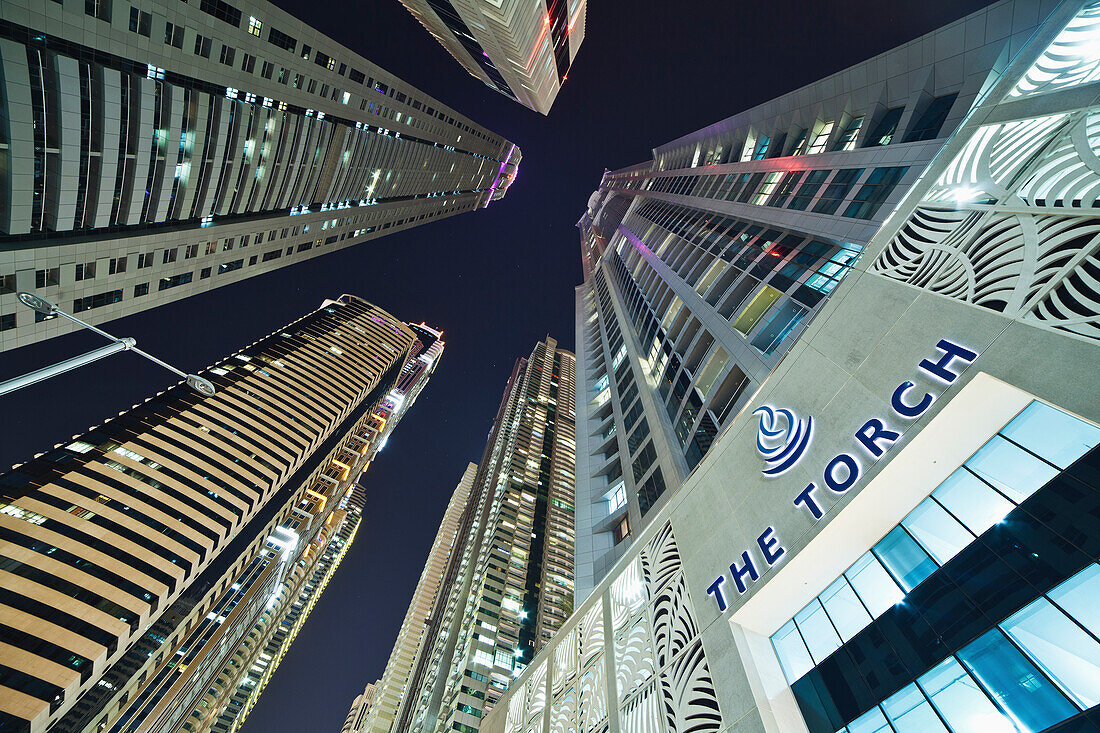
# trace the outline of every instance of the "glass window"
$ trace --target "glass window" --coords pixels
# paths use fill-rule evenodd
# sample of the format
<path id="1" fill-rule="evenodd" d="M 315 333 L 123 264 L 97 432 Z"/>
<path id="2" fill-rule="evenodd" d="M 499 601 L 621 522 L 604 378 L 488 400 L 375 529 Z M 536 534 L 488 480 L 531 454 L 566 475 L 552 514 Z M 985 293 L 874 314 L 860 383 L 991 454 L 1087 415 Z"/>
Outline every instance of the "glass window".
<path id="1" fill-rule="evenodd" d="M 798 627 L 815 662 L 819 664 L 834 651 L 842 645 L 836 631 L 818 600 L 814 599 L 794 617 L 795 622 Z"/>
<path id="2" fill-rule="evenodd" d="M 946 728 L 932 709 L 928 701 L 915 684 L 910 684 L 884 701 L 882 706 L 894 729 L 898 733 L 946 733 Z"/>
<path id="3" fill-rule="evenodd" d="M 831 170 L 813 170 L 808 173 L 804 182 L 799 187 L 796 194 L 791 200 L 787 208 L 794 210 L 805 210 L 817 193 L 821 186 L 831 173 Z"/>
<path id="4" fill-rule="evenodd" d="M 824 123 L 815 135 L 807 151 L 807 154 L 817 154 L 825 151 L 825 148 L 835 123 L 834 121 L 829 121 Z"/>
<path id="5" fill-rule="evenodd" d="M 808 310 L 792 300 L 788 300 L 781 308 L 774 310 L 768 321 L 753 340 L 751 344 L 766 356 L 770 356 L 784 341 L 799 324 Z"/>
<path id="6" fill-rule="evenodd" d="M 937 567 L 935 563 L 901 526 L 895 528 L 873 548 L 874 553 L 907 593 L 934 572 Z"/>
<path id="7" fill-rule="evenodd" d="M 864 121 L 864 117 L 860 116 L 851 120 L 843 132 L 839 137 L 833 148 L 835 150 L 851 150 L 855 149 L 856 139 Z"/>
<path id="8" fill-rule="evenodd" d="M 609 507 L 609 515 L 613 514 L 626 505 L 626 497 L 625 490 L 621 479 L 610 494 L 608 501 Z"/>
<path id="9" fill-rule="evenodd" d="M 864 171 L 861 167 L 856 169 L 845 169 L 837 171 L 823 193 L 817 204 L 813 208 L 813 213 L 834 214 Z"/>
<path id="10" fill-rule="evenodd" d="M 959 732 L 980 731 L 984 733 L 1018 733 L 1011 720 L 998 710 L 954 657 L 949 657 L 916 680 L 941 716 L 953 730 Z"/>
<path id="11" fill-rule="evenodd" d="M 904 594 L 873 554 L 868 551 L 844 574 L 874 619 L 897 603 L 903 600 Z"/>
<path id="12" fill-rule="evenodd" d="M 1100 703 L 1100 644 L 1045 598 L 1041 597 L 1003 622 L 1000 627 L 1082 708 L 1088 708 Z"/>
<path id="13" fill-rule="evenodd" d="M 748 334 L 782 294 L 778 289 L 765 285 L 741 312 L 733 323 L 733 328 L 745 335 Z"/>
<path id="14" fill-rule="evenodd" d="M 905 142 L 911 142 L 935 139 L 939 134 L 941 128 L 947 116 L 957 97 L 957 93 L 934 98 L 928 105 L 920 118 L 905 138 Z"/>
<path id="15" fill-rule="evenodd" d="M 1035 401 L 1026 408 L 1000 432 L 1014 442 L 1041 456 L 1062 469 L 1066 468 L 1078 458 L 1100 443 L 1100 429 L 1051 406 Z"/>
<path id="16" fill-rule="evenodd" d="M 792 683 L 800 678 L 813 668 L 814 664 L 810 656 L 794 621 L 790 620 L 772 637 L 772 641 L 787 681 Z"/>
<path id="17" fill-rule="evenodd" d="M 903 107 L 896 107 L 886 111 L 876 127 L 868 137 L 865 144 L 868 147 L 887 145 L 891 142 L 896 130 L 904 109 Z"/>
<path id="18" fill-rule="evenodd" d="M 1091 564 L 1047 594 L 1050 598 L 1093 634 L 1100 637 L 1100 566 Z"/>
<path id="19" fill-rule="evenodd" d="M 1059 470 L 1041 461 L 997 434 L 964 464 L 981 478 L 1002 492 L 1010 499 L 1019 504 L 1057 475 Z"/>
<path id="20" fill-rule="evenodd" d="M 662 495 L 665 491 L 666 487 L 660 467 L 658 466 L 653 472 L 643 485 L 637 492 L 639 510 L 643 517 Z"/>
<path id="21" fill-rule="evenodd" d="M 944 564 L 976 538 L 945 511 L 943 507 L 930 498 L 921 502 L 901 523 L 918 542 L 940 565 Z"/>
<path id="22" fill-rule="evenodd" d="M 842 576 L 825 590 L 819 598 L 841 638 L 845 643 L 870 623 L 872 619 L 847 580 Z"/>
<path id="23" fill-rule="evenodd" d="M 891 732 L 892 728 L 887 721 L 881 709 L 877 706 L 865 713 L 847 726 L 849 733 L 874 733 Z"/>
<path id="24" fill-rule="evenodd" d="M 893 190 L 908 170 L 907 166 L 901 167 L 879 168 L 873 170 L 864 184 L 859 190 L 844 212 L 845 217 L 864 219 L 870 219 L 874 217 Z"/>
<path id="25" fill-rule="evenodd" d="M 1003 520 L 1013 509 L 1014 505 L 964 468 L 959 468 L 933 492 L 932 496 L 976 535 L 980 535 L 995 524 Z"/>
<path id="26" fill-rule="evenodd" d="M 709 359 L 699 373 L 696 383 L 696 388 L 705 398 L 710 396 L 710 392 L 716 381 L 718 376 L 728 363 L 729 357 L 726 351 L 719 346 L 711 355 Z"/>
<path id="27" fill-rule="evenodd" d="M 958 656 L 979 682 L 992 696 L 997 705 L 1003 709 L 1022 733 L 1042 731 L 1076 713 L 1076 709 L 1062 693 L 997 629 L 992 629 L 958 652 Z"/>

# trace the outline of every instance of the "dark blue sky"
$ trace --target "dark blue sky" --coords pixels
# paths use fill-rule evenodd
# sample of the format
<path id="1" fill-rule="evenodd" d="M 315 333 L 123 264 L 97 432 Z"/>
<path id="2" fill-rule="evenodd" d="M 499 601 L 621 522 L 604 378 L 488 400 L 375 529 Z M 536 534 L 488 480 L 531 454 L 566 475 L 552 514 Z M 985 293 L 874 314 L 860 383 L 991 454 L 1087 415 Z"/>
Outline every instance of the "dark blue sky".
<path id="1" fill-rule="evenodd" d="M 140 346 L 189 372 L 209 364 L 342 293 L 359 294 L 405 320 L 425 321 L 444 330 L 447 349 L 431 382 L 363 479 L 369 498 L 358 538 L 244 727 L 244 733 L 338 731 L 353 697 L 381 674 L 447 500 L 468 461 L 478 459 L 513 361 L 550 333 L 567 349 L 573 346 L 573 288 L 581 280 L 576 222 L 603 171 L 643 162 L 656 146 L 891 48 L 987 4 L 981 0 L 924 0 L 920 2 L 771 0 L 753 3 L 712 0 L 591 0 L 585 41 L 549 117 L 540 116 L 491 91 L 464 71 L 396 0 L 275 0 L 294 15 L 522 147 L 524 161 L 506 198 L 489 207 L 327 255 L 106 325 L 115 335 L 136 337 Z M 174 382 L 173 376 L 127 353 L 3 398 L 0 466 L 9 467 L 85 430 Z M 0 355 L 0 379 L 102 344 L 87 334 L 75 334 Z"/>

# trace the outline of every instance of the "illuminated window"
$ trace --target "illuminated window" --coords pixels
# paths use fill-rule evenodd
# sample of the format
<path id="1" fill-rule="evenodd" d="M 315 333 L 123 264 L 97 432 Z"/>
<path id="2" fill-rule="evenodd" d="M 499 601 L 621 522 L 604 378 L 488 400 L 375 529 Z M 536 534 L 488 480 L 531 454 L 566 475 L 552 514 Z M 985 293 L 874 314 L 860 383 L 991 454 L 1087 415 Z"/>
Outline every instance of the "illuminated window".
<path id="1" fill-rule="evenodd" d="M 249 21 L 248 32 L 252 35 L 257 36 L 257 37 L 261 35 L 262 26 L 262 22 L 257 19 L 257 18 L 250 16 Z"/>
<path id="2" fill-rule="evenodd" d="M 752 156 L 752 160 L 760 160 L 765 158 L 767 154 L 771 141 L 770 136 L 765 135 L 761 135 Z"/>
<path id="3" fill-rule="evenodd" d="M 610 495 L 608 501 L 608 514 L 614 514 L 620 509 L 626 506 L 626 497 L 625 488 L 621 479 Z"/>
<path id="4" fill-rule="evenodd" d="M 815 135 L 807 151 L 807 154 L 817 154 L 825 151 L 826 145 L 833 129 L 834 125 L 834 121 L 828 121 L 821 127 Z"/>
<path id="5" fill-rule="evenodd" d="M 855 149 L 857 137 L 864 121 L 864 117 L 860 116 L 851 120 L 839 137 L 833 147 L 833 150 L 851 150 Z"/>

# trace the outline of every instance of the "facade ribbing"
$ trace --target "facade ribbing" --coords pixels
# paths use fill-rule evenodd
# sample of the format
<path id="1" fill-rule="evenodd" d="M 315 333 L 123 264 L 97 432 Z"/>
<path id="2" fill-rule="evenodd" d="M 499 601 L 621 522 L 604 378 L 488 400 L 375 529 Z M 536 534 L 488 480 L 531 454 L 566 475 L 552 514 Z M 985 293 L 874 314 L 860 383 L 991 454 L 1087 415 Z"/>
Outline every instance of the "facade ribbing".
<path id="1" fill-rule="evenodd" d="M 64 319 L 42 319 L 16 302 L 16 291 L 35 291 L 96 324 L 403 229 L 487 205 L 505 194 L 522 156 L 514 145 L 263 0 L 123 3 L 115 0 L 60 4 L 49 0 L 15 0 L 0 5 L 0 96 L 5 122 L 0 132 L 0 349 L 9 349 L 68 332 L 75 326 Z"/>
<path id="2" fill-rule="evenodd" d="M 367 712 L 351 730 L 355 733 L 389 733 L 403 706 L 407 704 L 410 678 L 431 639 L 426 633 L 433 609 L 437 606 L 441 584 L 449 561 L 459 546 L 457 542 L 462 514 L 466 509 L 477 472 L 477 464 L 469 463 L 448 503 L 394 646 L 382 676 L 376 686 L 373 700 Z"/>
<path id="3" fill-rule="evenodd" d="M 574 357 L 549 337 L 515 364 L 459 526 L 458 539 L 438 594 L 422 659 L 413 675 L 402 711 L 390 731 L 440 731 L 474 729 L 515 677 L 569 615 L 572 605 L 574 414 L 573 409 Z"/>
<path id="4" fill-rule="evenodd" d="M 219 390 L 204 399 L 180 384 L 1 476 L 0 544 L 5 678 L 0 685 L 0 717 L 14 731 L 121 731 L 232 730 L 252 704 L 352 540 L 362 511 L 352 487 L 399 416 L 393 392 L 415 346 L 427 338 L 366 301 L 345 295 L 202 372 Z M 243 698 L 228 702 L 240 685 L 249 688 Z"/>
<path id="5" fill-rule="evenodd" d="M 571 65 L 584 39 L 586 16 L 586 0 L 504 0 L 494 3 L 475 2 L 471 0 L 400 0 L 413 15 L 468 72 L 496 91 L 541 114 L 547 115 L 567 77 Z"/>
<path id="6" fill-rule="evenodd" d="M 893 79 L 918 59 L 936 62 L 927 80 L 962 79 L 957 104 L 972 79 L 976 89 L 934 154 L 862 245 L 861 255 L 760 384 L 755 384 L 697 464 L 652 512 L 570 619 L 512 685 L 478 729 L 484 733 L 623 731 L 765 731 L 775 733 L 1082 730 L 1095 726 L 1100 702 L 1100 564 L 1100 428 L 1094 366 L 1100 361 L 1100 290 L 1095 286 L 1100 95 L 1100 5 L 1094 2 L 1029 3 L 999 2 L 818 86 L 833 92 L 880 69 Z M 724 122 L 656 152 L 669 165 L 708 160 L 723 146 Z M 599 253 L 656 261 L 648 246 L 620 240 Z M 862 204 L 851 192 L 838 205 Z"/>
<path id="7" fill-rule="evenodd" d="M 579 389 L 577 589 L 582 599 L 627 549 L 655 511 L 670 498 L 796 343 L 895 207 L 999 73 L 998 60 L 1009 30 L 989 19 L 990 31 L 942 41 L 943 34 L 928 36 L 655 148 L 648 162 L 605 173 L 579 222 L 584 280 L 575 295 Z M 1039 18 L 1031 17 L 1014 32 L 1034 30 Z"/>

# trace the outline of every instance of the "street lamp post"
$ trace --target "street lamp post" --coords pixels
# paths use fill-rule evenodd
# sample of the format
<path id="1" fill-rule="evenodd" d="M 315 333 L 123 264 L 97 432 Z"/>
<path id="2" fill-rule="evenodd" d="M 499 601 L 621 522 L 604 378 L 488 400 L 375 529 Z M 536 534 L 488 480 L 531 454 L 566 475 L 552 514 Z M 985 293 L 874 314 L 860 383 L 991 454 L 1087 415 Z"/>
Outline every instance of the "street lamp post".
<path id="1" fill-rule="evenodd" d="M 32 293 L 20 292 L 17 297 L 26 306 L 46 316 L 59 316 L 74 322 L 103 336 L 113 343 L 86 353 L 0 383 L 0 395 L 1 395 L 85 365 L 122 351 L 131 351 L 165 368 L 182 377 L 192 389 L 204 396 L 210 396 L 216 393 L 214 385 L 208 380 L 194 374 L 187 374 L 159 359 L 136 347 L 136 340 L 132 338 L 117 338 L 61 310 L 50 301 Z"/>

